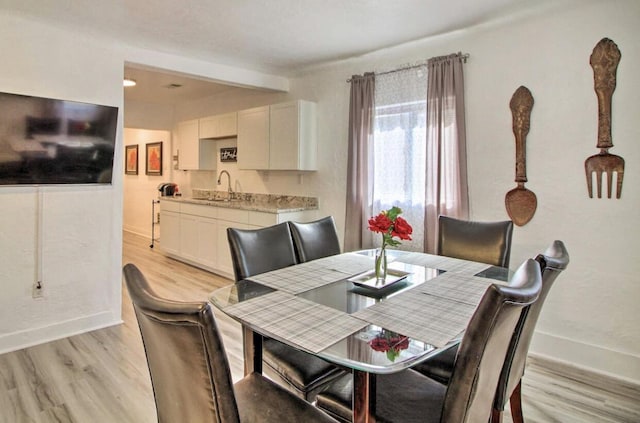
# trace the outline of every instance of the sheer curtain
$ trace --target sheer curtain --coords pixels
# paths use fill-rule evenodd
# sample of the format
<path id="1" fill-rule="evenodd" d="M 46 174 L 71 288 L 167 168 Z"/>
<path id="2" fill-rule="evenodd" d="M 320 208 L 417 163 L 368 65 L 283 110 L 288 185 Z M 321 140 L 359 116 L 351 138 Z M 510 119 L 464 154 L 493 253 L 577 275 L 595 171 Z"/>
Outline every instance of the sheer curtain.
<path id="1" fill-rule="evenodd" d="M 436 253 L 438 220 L 440 214 L 468 220 L 469 207 L 467 173 L 465 117 L 464 106 L 463 55 L 459 53 L 446 56 L 433 58 L 428 61 L 427 118 L 427 146 L 426 211 L 424 226 L 428 229 L 424 244 L 424 252 Z"/>
<path id="2" fill-rule="evenodd" d="M 463 75 L 462 66 L 465 56 L 461 53 L 430 59 L 427 64 L 379 74 L 367 73 L 362 76 L 352 76 L 351 83 L 346 214 L 344 251 L 375 247 L 372 233 L 367 230 L 367 218 L 396 205 L 403 209 L 403 216 L 413 227 L 413 242 L 403 242 L 400 248 L 435 253 L 437 236 L 438 218 L 439 214 L 468 219 L 468 200 Z"/>
<path id="3" fill-rule="evenodd" d="M 372 146 L 375 81 L 374 73 L 366 73 L 362 76 L 354 75 L 351 79 L 348 146 L 347 191 L 346 206 L 344 252 L 371 247 L 373 236 L 367 229 L 367 220 L 371 214 L 371 197 L 370 182 L 373 177 L 373 167 L 371 163 L 373 159 Z"/>
<path id="4" fill-rule="evenodd" d="M 400 249 L 419 251 L 423 250 L 424 240 L 426 159 L 427 69 L 425 65 L 376 75 L 374 134 L 374 159 L 373 166 L 374 174 L 371 186 L 373 191 L 373 215 L 397 205 L 404 211 L 402 215 L 413 227 L 412 241 L 401 242 Z"/>

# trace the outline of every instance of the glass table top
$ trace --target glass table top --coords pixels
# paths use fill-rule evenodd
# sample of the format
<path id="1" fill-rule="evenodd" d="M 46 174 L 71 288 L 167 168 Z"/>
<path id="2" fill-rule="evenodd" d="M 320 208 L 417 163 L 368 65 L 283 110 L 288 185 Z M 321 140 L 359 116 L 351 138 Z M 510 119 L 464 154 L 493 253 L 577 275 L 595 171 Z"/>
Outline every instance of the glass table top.
<path id="1" fill-rule="evenodd" d="M 438 348 L 416 339 L 364 322 L 363 328 L 341 339 L 319 352 L 308 351 L 327 360 L 347 367 L 374 373 L 392 373 L 412 366 L 438 352 Z M 390 255 L 393 261 L 389 265 L 390 269 L 408 273 L 405 278 L 381 289 L 362 287 L 348 280 L 356 275 L 345 275 L 343 279 L 297 294 L 296 297 L 329 307 L 349 315 L 404 293 L 408 293 L 413 289 L 432 280 L 446 271 L 443 270 L 401 262 L 406 253 L 394 250 Z M 274 289 L 250 280 L 243 280 L 232 285 L 215 290 L 210 295 L 210 301 L 219 309 L 223 311 L 229 306 L 274 292 Z M 490 266 L 475 275 L 499 281 L 508 281 L 509 269 Z M 240 322 L 258 333 L 278 340 L 285 343 L 290 343 L 259 326 L 244 321 Z M 361 252 L 366 255 L 373 255 L 372 250 Z M 460 336 L 450 342 L 459 343 Z"/>

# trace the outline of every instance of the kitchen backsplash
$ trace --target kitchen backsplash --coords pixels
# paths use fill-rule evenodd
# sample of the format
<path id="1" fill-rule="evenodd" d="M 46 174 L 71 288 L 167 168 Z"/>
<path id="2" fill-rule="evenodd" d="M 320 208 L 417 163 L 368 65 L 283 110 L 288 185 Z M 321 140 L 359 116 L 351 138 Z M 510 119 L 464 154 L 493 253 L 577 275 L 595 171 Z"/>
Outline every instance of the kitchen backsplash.
<path id="1" fill-rule="evenodd" d="M 315 197 L 309 197 L 269 194 L 245 193 L 233 192 L 230 199 L 239 200 L 245 202 L 253 203 L 257 205 L 267 205 L 274 206 L 278 208 L 293 208 L 318 209 L 318 199 Z M 224 199 L 229 198 L 229 192 L 223 191 L 200 189 L 192 189 L 192 197 L 197 198 L 201 198 Z"/>

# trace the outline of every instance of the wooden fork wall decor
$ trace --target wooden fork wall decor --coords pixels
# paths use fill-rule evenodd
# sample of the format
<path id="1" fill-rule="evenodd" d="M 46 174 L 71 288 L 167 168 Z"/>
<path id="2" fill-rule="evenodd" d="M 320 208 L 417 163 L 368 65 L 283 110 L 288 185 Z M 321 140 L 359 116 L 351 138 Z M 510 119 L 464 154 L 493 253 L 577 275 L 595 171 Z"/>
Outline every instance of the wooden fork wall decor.
<path id="1" fill-rule="evenodd" d="M 602 195 L 602 178 L 607 177 L 608 199 L 612 194 L 612 183 L 613 175 L 617 174 L 616 193 L 616 199 L 621 197 L 622 186 L 625 162 L 623 158 L 609 153 L 608 149 L 613 147 L 611 131 L 611 116 L 612 96 L 616 86 L 616 76 L 617 68 L 621 58 L 621 52 L 613 41 L 604 37 L 595 47 L 590 57 L 590 63 L 594 73 L 594 85 L 598 102 L 598 136 L 597 147 L 601 152 L 586 159 L 585 168 L 589 198 L 593 198 L 593 190 L 592 181 L 594 174 L 596 179 L 597 193 L 599 199 Z"/>

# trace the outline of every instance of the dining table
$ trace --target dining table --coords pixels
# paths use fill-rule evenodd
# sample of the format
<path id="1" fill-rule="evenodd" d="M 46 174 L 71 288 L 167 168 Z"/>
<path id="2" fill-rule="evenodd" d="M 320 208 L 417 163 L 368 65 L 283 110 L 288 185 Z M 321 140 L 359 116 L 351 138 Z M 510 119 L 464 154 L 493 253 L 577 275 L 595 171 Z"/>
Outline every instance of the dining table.
<path id="1" fill-rule="evenodd" d="M 262 371 L 262 345 L 264 337 L 272 338 L 298 349 L 314 355 L 351 371 L 353 376 L 353 422 L 375 422 L 376 377 L 410 368 L 459 342 L 470 319 L 488 286 L 494 283 L 505 284 L 510 276 L 509 269 L 471 261 L 417 252 L 388 250 L 388 271 L 385 279 L 376 278 L 374 270 L 375 250 L 361 250 L 327 257 L 256 275 L 215 290 L 209 296 L 210 302 L 218 309 L 242 324 L 243 332 L 245 374 Z"/>

